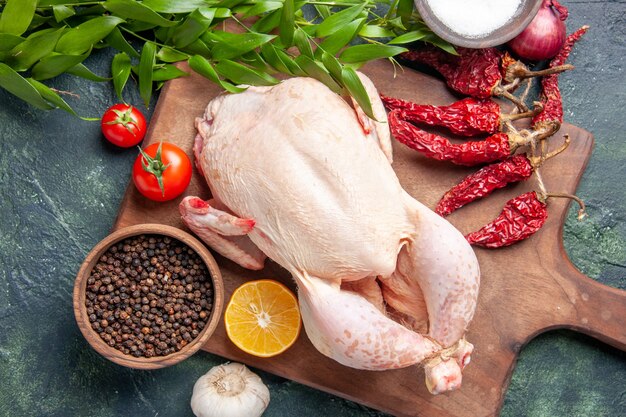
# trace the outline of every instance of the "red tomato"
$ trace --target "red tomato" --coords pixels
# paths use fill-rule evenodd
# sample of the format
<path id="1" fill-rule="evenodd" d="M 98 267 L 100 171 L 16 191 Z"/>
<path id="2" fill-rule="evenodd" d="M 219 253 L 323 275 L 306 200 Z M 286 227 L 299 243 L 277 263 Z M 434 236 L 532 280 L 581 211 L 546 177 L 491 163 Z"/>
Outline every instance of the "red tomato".
<path id="1" fill-rule="evenodd" d="M 134 146 L 140 143 L 144 137 L 146 132 L 146 120 L 142 113 L 132 106 L 125 104 L 115 104 L 104 112 L 101 122 L 102 133 L 109 142 L 120 147 L 126 148 Z"/>
<path id="2" fill-rule="evenodd" d="M 151 200 L 158 201 L 165 201 L 170 200 L 180 195 L 186 189 L 190 182 L 192 174 L 192 166 L 189 157 L 180 147 L 170 143 L 163 142 L 151 144 L 143 150 L 134 163 L 132 173 L 133 182 L 140 193 Z"/>

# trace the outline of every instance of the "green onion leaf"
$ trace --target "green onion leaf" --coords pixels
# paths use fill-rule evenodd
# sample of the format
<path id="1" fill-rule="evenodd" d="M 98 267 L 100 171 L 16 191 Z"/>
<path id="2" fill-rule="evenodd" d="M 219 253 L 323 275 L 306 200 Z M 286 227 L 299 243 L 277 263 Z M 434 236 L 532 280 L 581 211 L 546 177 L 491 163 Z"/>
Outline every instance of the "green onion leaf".
<path id="1" fill-rule="evenodd" d="M 56 22 L 58 23 L 76 14 L 75 10 L 71 7 L 69 7 L 65 5 L 57 5 L 53 6 L 53 12 Z"/>
<path id="2" fill-rule="evenodd" d="M 353 39 L 361 26 L 365 22 L 366 18 L 359 18 L 345 25 L 323 40 L 320 44 L 320 48 L 329 53 L 335 55 Z"/>
<path id="3" fill-rule="evenodd" d="M 200 37 L 201 34 L 205 32 L 210 25 L 215 14 L 215 9 L 206 9 L 204 13 L 200 13 L 198 10 L 193 11 L 174 31 L 172 37 L 172 42 L 177 48 L 181 48 L 187 46 Z"/>
<path id="4" fill-rule="evenodd" d="M 89 52 L 81 55 L 66 55 L 55 53 L 54 52 L 49 55 L 41 59 L 32 69 L 31 75 L 34 80 L 46 80 L 57 76 L 85 60 L 89 56 Z"/>
<path id="5" fill-rule="evenodd" d="M 155 44 L 151 42 L 146 42 L 142 49 L 138 70 L 139 86 L 139 92 L 144 101 L 145 107 L 149 106 L 152 93 L 153 69 L 155 64 L 156 50 Z"/>
<path id="6" fill-rule="evenodd" d="M 153 70 L 153 81 L 157 82 L 166 81 L 177 78 L 182 77 L 189 76 L 189 73 L 184 71 L 180 69 L 176 66 L 171 64 L 165 64 Z"/>
<path id="7" fill-rule="evenodd" d="M 357 102 L 360 107 L 368 116 L 374 120 L 377 120 L 374 116 L 369 96 L 355 70 L 345 66 L 342 71 L 342 77 L 343 83 L 350 94 Z"/>
<path id="8" fill-rule="evenodd" d="M 81 117 L 77 114 L 66 101 L 62 99 L 60 95 L 45 85 L 33 79 L 26 79 L 40 94 L 45 100 L 56 107 L 65 111 L 72 115 L 76 116 L 86 121 L 94 121 L 101 120 L 98 118 Z"/>
<path id="9" fill-rule="evenodd" d="M 428 35 L 429 31 L 421 29 L 409 32 L 408 32 L 396 37 L 388 42 L 388 44 L 404 44 L 414 42 L 422 39 Z"/>
<path id="10" fill-rule="evenodd" d="M 252 25 L 251 30 L 255 32 L 268 33 L 275 29 L 280 24 L 282 12 L 282 9 L 276 10 L 262 17 Z"/>
<path id="11" fill-rule="evenodd" d="M 9 51 L 19 44 L 25 40 L 23 37 L 17 35 L 7 34 L 0 33 L 0 51 L 4 52 L 5 51 Z"/>
<path id="12" fill-rule="evenodd" d="M 93 3 L 93 0 L 39 0 L 38 3 L 37 7 L 41 8 L 46 7 L 48 7 L 58 5 L 67 5 L 74 4 L 78 6 L 83 3 Z"/>
<path id="13" fill-rule="evenodd" d="M 35 29 L 47 23 L 52 20 L 52 16 L 44 16 L 37 14 L 35 14 L 27 30 L 27 32 L 31 32 Z M 56 28 L 56 25 L 53 27 Z"/>
<path id="14" fill-rule="evenodd" d="M 176 27 L 170 27 L 168 28 L 163 27 L 159 28 L 155 28 L 153 32 L 157 41 L 164 43 L 169 42 L 171 39 L 171 34 L 172 36 L 174 30 L 176 30 Z"/>
<path id="15" fill-rule="evenodd" d="M 48 110 L 54 108 L 47 101 L 42 98 L 40 93 L 28 81 L 7 65 L 3 63 L 0 63 L 0 87 L 24 101 L 40 109 Z"/>
<path id="16" fill-rule="evenodd" d="M 83 53 L 90 49 L 93 45 L 106 37 L 118 25 L 125 20 L 114 16 L 100 16 L 87 21 L 67 31 L 59 40 L 56 47 L 56 51 L 65 54 L 74 55 L 78 55 Z"/>
<path id="17" fill-rule="evenodd" d="M 222 60 L 216 64 L 215 69 L 219 74 L 230 80 L 234 83 L 237 84 L 260 85 L 269 86 L 277 84 L 279 81 L 270 75 L 250 68 L 241 64 L 228 60 Z"/>
<path id="18" fill-rule="evenodd" d="M 280 48 L 276 48 L 275 51 L 278 56 L 282 62 L 286 65 L 289 70 L 289 74 L 297 76 L 306 76 L 307 74 L 295 60 L 286 52 Z"/>
<path id="19" fill-rule="evenodd" d="M 307 75 L 318 80 L 323 83 L 333 91 L 339 93 L 342 89 L 340 85 L 336 83 L 332 77 L 326 69 L 319 62 L 315 61 L 308 57 L 303 55 L 299 55 L 295 60 L 298 65 L 304 70 Z"/>
<path id="20" fill-rule="evenodd" d="M 315 8 L 317 12 L 322 19 L 325 19 L 329 17 L 331 13 L 331 9 L 330 6 L 326 5 L 314 5 Z"/>
<path id="21" fill-rule="evenodd" d="M 414 0 L 344 0 L 338 1 L 276 0 L 0 0 L 0 61 L 2 65 L 3 86 L 41 108 L 60 107 L 67 111 L 72 110 L 57 93 L 39 82 L 59 75 L 64 72 L 96 81 L 110 80 L 90 71 L 82 62 L 96 49 L 112 47 L 119 51 L 110 64 L 115 91 L 120 99 L 130 76 L 137 74 L 141 98 L 149 105 L 153 91 L 162 87 L 166 81 L 188 75 L 183 69 L 170 64 L 187 60 L 192 69 L 231 92 L 244 91 L 236 83 L 259 85 L 273 85 L 279 81 L 273 75 L 276 71 L 295 76 L 309 76 L 317 79 L 339 94 L 351 94 L 371 117 L 371 106 L 355 70 L 368 61 L 392 57 L 407 50 L 401 46 L 420 40 L 434 45 L 452 54 L 456 54 L 454 47 L 434 34 L 414 12 Z M 240 30 L 226 30 L 233 15 L 244 19 L 234 19 Z M 130 40 L 146 42 L 139 54 Z M 367 44 L 352 43 L 359 37 L 371 40 Z M 14 79 L 18 88 L 7 88 L 8 79 Z M 21 71 L 30 71 L 30 79 L 18 75 Z M 381 42 L 371 41 L 379 38 L 388 38 Z M 380 5 L 388 9 L 381 12 Z"/>
<path id="22" fill-rule="evenodd" d="M 251 7 L 244 13 L 244 17 L 258 16 L 271 11 L 277 10 L 283 7 L 283 2 L 277 1 L 265 1 L 257 3 Z"/>
<path id="23" fill-rule="evenodd" d="M 37 5 L 37 0 L 8 0 L 5 5 L 0 18 L 0 33 L 4 33 L 16 35 L 21 35 L 27 30 L 33 19 Z"/>
<path id="24" fill-rule="evenodd" d="M 46 29 L 32 34 L 24 41 L 13 48 L 9 53 L 5 62 L 17 71 L 25 71 L 38 61 L 52 52 L 57 44 L 61 36 L 66 29 L 62 28 L 60 29 Z"/>
<path id="25" fill-rule="evenodd" d="M 133 0 L 108 0 L 103 3 L 104 8 L 114 14 L 126 19 L 144 22 L 164 27 L 174 26 L 179 22 L 175 21 L 171 21 L 160 15 L 149 7 L 143 4 Z"/>
<path id="26" fill-rule="evenodd" d="M 185 52 L 196 55 L 201 55 L 207 57 L 211 56 L 211 52 L 203 41 L 202 39 L 198 39 L 181 49 Z"/>
<path id="27" fill-rule="evenodd" d="M 124 29 L 131 32 L 138 33 L 151 30 L 168 29 L 165 27 L 160 27 L 152 23 L 135 20 L 130 20 L 129 22 L 124 24 Z"/>
<path id="28" fill-rule="evenodd" d="M 156 12 L 163 13 L 188 13 L 208 4 L 206 0 L 144 0 L 143 4 Z"/>
<path id="29" fill-rule="evenodd" d="M 233 8 L 238 5 L 244 2 L 246 0 L 221 0 L 217 5 L 218 7 L 229 8 Z"/>
<path id="30" fill-rule="evenodd" d="M 215 18 L 218 19 L 225 19 L 231 17 L 232 17 L 233 13 L 230 9 L 220 7 L 215 9 Z M 203 7 L 198 10 L 204 15 L 209 9 L 210 8 Z"/>
<path id="31" fill-rule="evenodd" d="M 171 48 L 167 47 L 162 47 L 157 53 L 156 57 L 161 61 L 169 63 L 179 62 L 180 61 L 186 60 L 190 57 L 188 55 Z"/>
<path id="32" fill-rule="evenodd" d="M 121 102 L 125 102 L 122 93 L 130 75 L 131 69 L 131 62 L 130 58 L 126 53 L 122 52 L 123 53 L 116 54 L 113 59 L 111 65 L 111 72 L 113 83 L 117 96 Z"/>
<path id="33" fill-rule="evenodd" d="M 433 33 L 430 33 L 421 40 L 432 44 L 453 55 L 458 55 L 458 53 L 452 44 L 442 39 Z"/>
<path id="34" fill-rule="evenodd" d="M 380 26 L 374 25 L 365 25 L 359 32 L 359 36 L 366 38 L 386 38 L 395 36 L 394 32 L 386 28 Z"/>
<path id="35" fill-rule="evenodd" d="M 331 15 L 317 26 L 317 37 L 324 37 L 329 36 L 356 19 L 363 12 L 367 2 L 362 2 L 362 4 L 353 6 Z"/>
<path id="36" fill-rule="evenodd" d="M 222 83 L 217 73 L 208 60 L 202 56 L 196 55 L 188 59 L 189 66 L 196 72 L 208 79 L 218 84 Z"/>
<path id="37" fill-rule="evenodd" d="M 244 64 L 260 71 L 264 73 L 270 74 L 276 71 L 267 63 L 259 53 L 255 51 L 252 51 L 245 54 L 240 57 L 240 61 Z"/>
<path id="38" fill-rule="evenodd" d="M 134 58 L 139 58 L 140 56 L 138 52 L 134 49 L 124 37 L 119 28 L 115 27 L 111 32 L 105 39 L 108 45 L 116 49 L 121 52 L 124 52 L 130 56 Z"/>
<path id="39" fill-rule="evenodd" d="M 34 79 L 26 79 L 38 92 L 44 99 L 56 107 L 60 108 L 73 115 L 78 116 L 76 112 L 55 92 L 45 85 Z"/>
<path id="40" fill-rule="evenodd" d="M 280 17 L 279 24 L 279 32 L 280 38 L 284 46 L 288 47 L 293 44 L 294 30 L 295 23 L 294 22 L 294 0 L 284 0 L 284 3 Z"/>
<path id="41" fill-rule="evenodd" d="M 308 35 L 299 27 L 294 33 L 294 42 L 296 46 L 302 55 L 305 55 L 311 58 L 315 57 L 314 56 L 313 51 L 310 43 Z"/>
<path id="42" fill-rule="evenodd" d="M 88 68 L 84 64 L 80 63 L 69 69 L 66 72 L 73 75 L 93 81 L 100 82 L 105 82 L 111 79 L 109 78 L 102 77 L 94 73 Z"/>
<path id="43" fill-rule="evenodd" d="M 413 13 L 414 7 L 414 0 L 399 0 L 397 5 L 397 9 L 396 13 L 401 20 L 406 26 L 409 22 Z"/>
<path id="44" fill-rule="evenodd" d="M 342 66 L 340 62 L 332 55 L 324 51 L 321 56 L 322 62 L 325 67 L 336 81 L 341 82 L 343 77 L 342 72 Z"/>
<path id="45" fill-rule="evenodd" d="M 229 59 L 234 58 L 251 51 L 272 40 L 277 36 L 251 32 L 238 34 L 220 31 L 214 31 L 212 32 L 206 32 L 201 38 L 211 49 L 211 54 L 214 60 Z"/>
<path id="46" fill-rule="evenodd" d="M 233 93 L 238 93 L 246 90 L 244 88 L 238 87 L 226 81 L 220 79 L 217 73 L 208 60 L 200 55 L 196 55 L 188 59 L 189 65 L 194 71 L 208 79 L 219 85 L 227 91 Z"/>
<path id="47" fill-rule="evenodd" d="M 340 56 L 341 61 L 345 63 L 359 63 L 377 59 L 391 57 L 407 51 L 407 49 L 402 47 L 377 44 L 364 44 L 362 45 L 356 45 L 345 49 Z"/>
<path id="48" fill-rule="evenodd" d="M 386 27 L 392 29 L 396 29 L 403 32 L 407 30 L 407 28 L 403 22 L 401 17 L 397 17 L 392 19 L 387 20 Z M 421 22 L 412 22 L 408 25 L 409 29 L 416 30 L 427 26 Z"/>
<path id="49" fill-rule="evenodd" d="M 290 70 L 280 57 L 279 57 L 273 44 L 267 43 L 262 45 L 260 50 L 262 56 L 268 64 L 277 70 L 283 73 L 293 75 Z"/>

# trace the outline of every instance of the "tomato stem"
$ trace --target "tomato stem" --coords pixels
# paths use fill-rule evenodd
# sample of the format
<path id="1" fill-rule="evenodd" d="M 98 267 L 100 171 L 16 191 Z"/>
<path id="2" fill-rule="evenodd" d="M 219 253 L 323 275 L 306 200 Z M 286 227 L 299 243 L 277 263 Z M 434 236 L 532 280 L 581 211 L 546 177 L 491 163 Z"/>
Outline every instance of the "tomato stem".
<path id="1" fill-rule="evenodd" d="M 136 121 L 132 117 L 133 106 L 129 106 L 127 110 L 123 112 L 116 109 L 111 109 L 117 116 L 117 118 L 111 121 L 104 123 L 108 125 L 113 125 L 120 124 L 126 128 L 128 132 L 129 132 L 134 136 L 136 136 L 135 130 L 131 128 L 131 125 L 135 127 L 135 129 L 140 130 L 136 123 Z"/>
<path id="2" fill-rule="evenodd" d="M 154 158 L 145 153 L 140 147 L 138 147 L 141 154 L 143 158 L 141 160 L 142 166 L 145 171 L 155 176 L 162 193 L 162 196 L 165 197 L 165 193 L 163 181 L 163 173 L 171 164 L 164 165 L 162 161 L 162 142 L 160 142 Z"/>

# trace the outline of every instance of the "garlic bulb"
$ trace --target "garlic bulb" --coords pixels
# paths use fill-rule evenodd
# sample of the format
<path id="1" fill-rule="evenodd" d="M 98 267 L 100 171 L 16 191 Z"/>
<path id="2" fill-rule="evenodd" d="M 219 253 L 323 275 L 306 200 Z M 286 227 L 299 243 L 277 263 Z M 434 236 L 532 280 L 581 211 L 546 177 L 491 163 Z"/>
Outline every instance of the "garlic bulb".
<path id="1" fill-rule="evenodd" d="M 245 365 L 237 363 L 228 363 L 214 367 L 196 381 L 191 400 L 191 407 L 196 417 L 257 417 L 261 416 L 269 404 L 270 396 L 269 390 L 263 383 L 260 377 L 248 369 Z"/>

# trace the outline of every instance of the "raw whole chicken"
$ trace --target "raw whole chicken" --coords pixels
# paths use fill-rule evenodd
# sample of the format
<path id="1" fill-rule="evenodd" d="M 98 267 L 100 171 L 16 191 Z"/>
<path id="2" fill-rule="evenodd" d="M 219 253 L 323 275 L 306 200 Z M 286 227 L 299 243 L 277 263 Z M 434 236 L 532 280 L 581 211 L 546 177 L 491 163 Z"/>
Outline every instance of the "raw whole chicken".
<path id="1" fill-rule="evenodd" d="M 203 118 L 195 119 L 198 132 L 194 147 L 197 167 L 207 180 L 213 200 L 188 197 L 181 202 L 180 209 L 184 222 L 214 250 L 244 267 L 261 270 L 266 256 L 287 269 L 296 281 L 303 322 L 310 341 L 323 354 L 349 367 L 368 370 L 387 370 L 423 363 L 428 388 L 434 394 L 460 387 L 462 369 L 468 363 L 473 346 L 463 338 L 475 309 L 479 283 L 479 267 L 473 251 L 459 231 L 403 190 L 390 164 L 392 156 L 385 111 L 371 80 L 359 74 L 371 99 L 377 122 L 369 119 L 355 103 L 349 103 L 318 81 L 308 78 L 292 78 L 271 87 L 250 87 L 244 93 L 218 96 L 209 103 Z"/>

